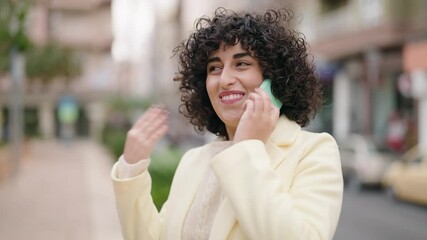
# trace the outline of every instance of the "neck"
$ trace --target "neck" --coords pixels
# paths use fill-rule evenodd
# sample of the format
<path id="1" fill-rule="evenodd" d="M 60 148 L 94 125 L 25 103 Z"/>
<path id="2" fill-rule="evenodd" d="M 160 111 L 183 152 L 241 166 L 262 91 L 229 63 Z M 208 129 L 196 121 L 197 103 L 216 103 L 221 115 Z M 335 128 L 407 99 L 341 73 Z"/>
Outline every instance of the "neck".
<path id="1" fill-rule="evenodd" d="M 233 141 L 236 129 L 237 128 L 229 127 L 226 126 L 227 136 L 228 134 L 228 139 L 229 141 Z"/>

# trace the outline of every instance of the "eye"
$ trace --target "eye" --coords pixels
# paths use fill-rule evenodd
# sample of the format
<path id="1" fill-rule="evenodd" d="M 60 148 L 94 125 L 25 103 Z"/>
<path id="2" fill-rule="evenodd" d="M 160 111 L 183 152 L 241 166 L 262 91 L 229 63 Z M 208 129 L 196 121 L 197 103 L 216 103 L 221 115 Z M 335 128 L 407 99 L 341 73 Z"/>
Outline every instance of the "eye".
<path id="1" fill-rule="evenodd" d="M 216 74 L 221 73 L 222 69 L 220 66 L 211 65 L 213 66 L 208 66 L 208 73 L 212 74 Z"/>
<path id="2" fill-rule="evenodd" d="M 248 62 L 242 61 L 239 62 L 235 65 L 238 67 L 242 67 L 248 66 L 252 65 Z"/>

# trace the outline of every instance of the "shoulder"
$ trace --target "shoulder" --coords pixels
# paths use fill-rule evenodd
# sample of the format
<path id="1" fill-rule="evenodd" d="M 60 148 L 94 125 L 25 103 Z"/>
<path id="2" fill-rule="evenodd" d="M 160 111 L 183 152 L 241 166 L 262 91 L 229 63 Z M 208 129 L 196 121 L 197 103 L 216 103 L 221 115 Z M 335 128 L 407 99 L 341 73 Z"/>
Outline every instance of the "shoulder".
<path id="1" fill-rule="evenodd" d="M 324 166 L 327 165 L 333 166 L 333 168 L 339 170 L 340 168 L 340 158 L 339 149 L 335 138 L 328 133 L 315 133 L 302 130 L 299 135 L 294 144 L 296 148 L 300 148 L 303 153 L 304 153 L 300 163 L 305 163 L 311 165 L 317 165 L 319 164 Z"/>
<path id="2" fill-rule="evenodd" d="M 274 144 L 280 147 L 284 151 L 288 152 L 299 153 L 297 155 L 302 158 L 301 154 L 309 154 L 313 152 L 317 152 L 320 150 L 328 150 L 334 155 L 338 155 L 338 146 L 336 141 L 333 136 L 328 133 L 322 132 L 323 133 L 311 132 L 301 128 L 296 122 L 290 120 L 283 116 L 279 121 L 275 130 L 272 135 L 271 140 Z"/>
<path id="3" fill-rule="evenodd" d="M 336 141 L 334 137 L 328 133 L 324 132 L 320 133 L 311 132 L 303 130 L 301 130 L 298 139 L 297 137 L 297 142 L 303 142 L 310 146 L 328 146 L 336 148 L 338 148 L 337 142 Z"/>
<path id="4" fill-rule="evenodd" d="M 301 130 L 296 136 L 293 142 L 287 147 L 289 152 L 298 153 L 299 161 L 309 161 L 322 162 L 326 161 L 339 162 L 340 157 L 337 143 L 334 137 L 327 133 L 318 133 Z"/>

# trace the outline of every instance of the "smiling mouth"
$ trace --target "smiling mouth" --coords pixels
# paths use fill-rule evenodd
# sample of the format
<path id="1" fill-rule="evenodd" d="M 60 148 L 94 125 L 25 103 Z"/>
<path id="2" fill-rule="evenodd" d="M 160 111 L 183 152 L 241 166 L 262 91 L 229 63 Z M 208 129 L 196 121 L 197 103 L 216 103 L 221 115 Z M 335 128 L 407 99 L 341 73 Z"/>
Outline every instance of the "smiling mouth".
<path id="1" fill-rule="evenodd" d="M 226 101 L 232 101 L 241 99 L 244 95 L 245 94 L 228 94 L 230 95 L 225 95 L 220 97 L 221 100 Z"/>

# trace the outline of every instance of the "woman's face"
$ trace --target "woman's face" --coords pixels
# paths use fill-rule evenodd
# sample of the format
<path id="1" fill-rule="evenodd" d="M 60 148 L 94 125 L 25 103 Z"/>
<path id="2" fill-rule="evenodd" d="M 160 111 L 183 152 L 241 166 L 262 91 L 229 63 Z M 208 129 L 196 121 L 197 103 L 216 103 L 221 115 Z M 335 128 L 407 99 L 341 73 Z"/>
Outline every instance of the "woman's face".
<path id="1" fill-rule="evenodd" d="M 227 46 L 221 45 L 219 49 L 211 54 L 208 61 L 207 70 L 206 88 L 212 105 L 216 113 L 224 123 L 229 133 L 235 130 L 243 113 L 242 105 L 248 97 L 249 93 L 254 92 L 255 88 L 259 87 L 263 79 L 262 72 L 258 62 L 250 53 L 242 48 L 240 42 L 236 45 L 232 46 Z"/>

